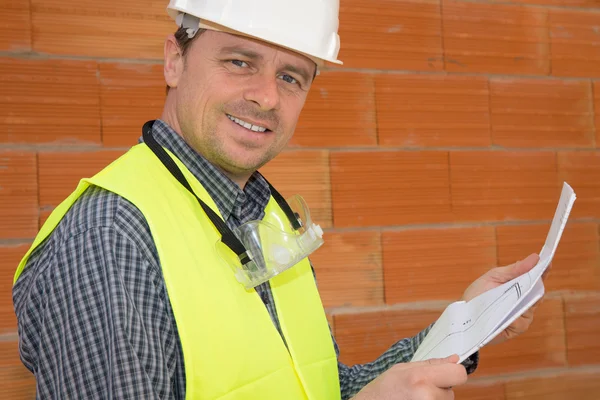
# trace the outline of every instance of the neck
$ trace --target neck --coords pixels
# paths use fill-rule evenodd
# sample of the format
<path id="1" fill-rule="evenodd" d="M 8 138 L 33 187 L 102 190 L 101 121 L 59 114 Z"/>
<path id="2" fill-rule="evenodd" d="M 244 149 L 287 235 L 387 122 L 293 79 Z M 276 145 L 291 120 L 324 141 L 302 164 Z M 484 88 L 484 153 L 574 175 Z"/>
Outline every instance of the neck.
<path id="1" fill-rule="evenodd" d="M 171 89 L 169 93 L 167 94 L 164 107 L 160 119 L 166 123 L 178 134 L 183 137 L 181 129 L 175 112 L 176 108 L 176 102 L 174 94 L 175 89 Z"/>
<path id="2" fill-rule="evenodd" d="M 243 190 L 249 179 L 251 175 L 246 173 L 242 174 L 235 174 L 225 170 L 222 168 L 218 166 L 216 166 L 220 171 L 232 181 L 235 183 Z"/>
<path id="3" fill-rule="evenodd" d="M 170 93 L 172 95 L 167 95 L 164 108 L 160 119 L 166 123 L 179 135 L 185 140 L 185 137 L 182 133 L 175 111 L 175 96 Z M 207 159 L 212 164 L 222 172 L 226 176 L 243 190 L 252 174 L 251 173 L 243 172 L 237 173 L 229 171 Z M 201 154 L 195 146 L 187 140 L 186 141 L 197 153 Z"/>

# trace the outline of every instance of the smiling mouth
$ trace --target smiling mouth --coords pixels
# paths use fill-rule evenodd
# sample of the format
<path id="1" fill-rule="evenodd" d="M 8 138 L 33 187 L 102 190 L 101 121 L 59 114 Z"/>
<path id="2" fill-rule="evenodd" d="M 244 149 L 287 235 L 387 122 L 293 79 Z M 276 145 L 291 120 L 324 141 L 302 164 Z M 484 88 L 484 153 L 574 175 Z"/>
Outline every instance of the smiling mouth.
<path id="1" fill-rule="evenodd" d="M 256 132 L 270 132 L 270 130 L 264 127 L 258 125 L 254 125 L 238 118 L 232 116 L 228 114 L 226 114 L 229 119 L 235 123 L 249 130 Z"/>

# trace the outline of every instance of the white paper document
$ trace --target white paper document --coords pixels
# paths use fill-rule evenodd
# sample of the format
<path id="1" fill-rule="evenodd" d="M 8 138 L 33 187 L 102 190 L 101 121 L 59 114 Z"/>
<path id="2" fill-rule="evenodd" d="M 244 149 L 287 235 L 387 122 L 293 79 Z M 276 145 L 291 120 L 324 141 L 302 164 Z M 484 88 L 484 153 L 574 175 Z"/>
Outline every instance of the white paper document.
<path id="1" fill-rule="evenodd" d="M 544 245 L 540 253 L 540 259 L 536 266 L 527 273 L 520 276 L 467 302 L 461 301 L 450 304 L 443 312 L 417 350 L 411 361 L 419 361 L 435 358 L 444 358 L 454 354 L 459 354 L 461 362 L 480 349 L 500 333 L 544 295 L 542 275 L 550 264 L 553 258 L 576 197 L 571 187 L 565 182 L 563 186 L 559 202 L 549 231 Z"/>

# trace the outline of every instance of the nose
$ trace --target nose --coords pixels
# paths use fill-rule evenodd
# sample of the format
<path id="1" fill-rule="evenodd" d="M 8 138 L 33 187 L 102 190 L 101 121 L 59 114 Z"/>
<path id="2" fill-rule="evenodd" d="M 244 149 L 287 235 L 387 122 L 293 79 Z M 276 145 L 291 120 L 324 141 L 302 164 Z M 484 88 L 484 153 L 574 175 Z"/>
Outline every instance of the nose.
<path id="1" fill-rule="evenodd" d="M 248 101 L 250 101 L 258 105 L 261 111 L 267 111 L 279 109 L 280 104 L 280 95 L 276 77 L 272 76 L 267 76 L 267 74 L 256 74 L 251 84 L 244 92 L 244 98 Z"/>

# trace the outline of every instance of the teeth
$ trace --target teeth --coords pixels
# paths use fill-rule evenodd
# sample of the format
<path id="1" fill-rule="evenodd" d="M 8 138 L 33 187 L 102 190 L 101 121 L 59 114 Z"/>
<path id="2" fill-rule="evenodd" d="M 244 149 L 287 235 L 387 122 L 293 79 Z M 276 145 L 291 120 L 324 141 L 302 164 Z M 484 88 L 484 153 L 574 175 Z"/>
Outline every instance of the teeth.
<path id="1" fill-rule="evenodd" d="M 253 125 L 249 123 L 239 119 L 227 114 L 227 117 L 231 120 L 239 125 L 244 127 L 247 129 L 257 132 L 265 132 L 267 129 L 263 127 L 255 125 Z"/>

